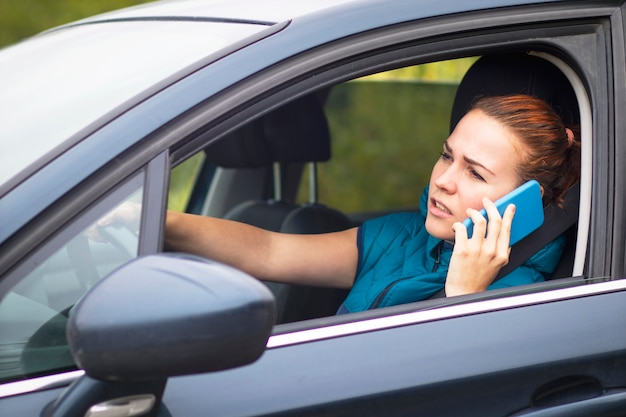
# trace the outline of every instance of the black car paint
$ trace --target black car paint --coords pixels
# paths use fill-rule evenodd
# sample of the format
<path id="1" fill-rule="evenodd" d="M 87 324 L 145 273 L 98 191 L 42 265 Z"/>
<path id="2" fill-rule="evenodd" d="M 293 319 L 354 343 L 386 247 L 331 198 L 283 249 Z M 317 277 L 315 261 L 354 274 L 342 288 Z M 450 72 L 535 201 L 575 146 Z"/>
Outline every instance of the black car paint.
<path id="1" fill-rule="evenodd" d="M 558 301 L 544 301 L 437 320 L 269 348 L 259 361 L 247 367 L 210 374 L 171 378 L 166 387 L 163 403 L 172 415 L 235 415 L 436 415 L 495 416 L 508 415 L 530 407 L 543 408 L 547 403 L 536 400 L 543 395 L 541 387 L 552 383 L 556 388 L 549 404 L 556 406 L 572 400 L 589 400 L 588 391 L 568 391 L 568 387 L 592 386 L 619 402 L 626 383 L 626 337 L 623 332 L 626 303 L 624 290 L 617 288 L 601 294 L 580 295 Z M 16 209 L 10 203 L 32 195 L 33 216 L 109 161 L 115 161 L 94 177 L 98 182 L 85 183 L 72 194 L 81 194 L 87 187 L 118 181 L 174 143 L 175 129 L 191 132 L 194 126 L 172 123 L 153 136 L 155 141 L 142 140 L 160 126 L 144 122 L 165 108 L 169 113 L 158 113 L 159 120 L 169 120 L 204 101 L 219 104 L 219 100 L 209 98 L 218 91 L 196 89 L 228 66 L 247 63 L 250 57 L 266 50 L 262 41 L 249 52 L 234 53 L 205 72 L 200 71 L 132 109 L 52 163 L 42 173 L 25 182 L 34 188 L 18 188 L 1 200 L 0 211 Z M 608 138 L 625 132 L 621 118 L 609 116 L 626 107 L 623 88 L 624 82 L 624 68 L 612 63 L 623 63 L 624 52 L 620 10 L 615 8 L 618 3 L 562 2 L 563 6 L 574 5 L 571 12 L 561 14 L 560 3 L 545 9 L 562 17 L 588 17 L 587 11 L 594 9 L 593 15 L 612 16 L 612 33 L 606 20 L 585 21 L 587 32 L 595 33 L 599 48 L 591 52 L 576 44 L 568 45 L 571 60 L 586 68 L 585 62 L 605 63 L 612 73 L 582 73 L 595 108 L 594 137 Z M 608 178 L 608 182 L 595 181 L 588 267 L 591 275 L 624 276 L 624 215 L 622 193 L 624 176 L 612 161 L 624 160 L 624 141 L 595 140 L 594 145 L 594 178 Z M 21 410 L 23 415 L 39 415 L 44 406 L 61 394 L 61 388 L 1 399 L 0 410 Z M 0 265 L 10 267 L 9 255 L 21 252 L 44 236 L 56 219 L 52 216 L 28 227 L 40 233 L 14 239 Z M 535 43 L 561 49 L 564 45 L 548 29 L 535 31 Z M 306 38 L 314 28 L 304 25 L 300 32 L 286 28 L 276 39 L 286 45 L 291 36 Z M 53 175 L 63 187 L 52 196 L 45 180 Z M 77 210 L 98 197 L 95 191 L 75 203 Z M 505 14 L 498 24 L 516 24 L 515 13 Z M 371 9 L 363 8 L 359 16 L 368 15 L 362 26 L 372 25 Z M 177 108 L 162 106 L 173 96 L 182 98 Z M 73 209 L 59 208 L 57 214 L 69 219 Z M 450 18 L 449 22 L 468 28 L 472 25 Z M 247 114 L 253 114 L 260 105 L 246 106 Z M 31 219 L 23 218 L 7 236 Z M 500 36 L 496 31 L 482 35 L 487 39 Z M 604 51 L 611 38 L 614 50 Z M 480 41 L 467 41 L 479 50 Z M 110 138 L 117 138 L 118 144 L 111 148 Z M 601 100 L 613 95 L 616 102 Z M 226 110 L 211 108 L 214 115 Z M 307 80 L 292 90 L 303 89 Z M 77 168 L 66 173 L 67 164 Z M 199 123 L 189 116 L 189 124 Z M 483 14 L 488 22 L 491 13 Z"/>
<path id="2" fill-rule="evenodd" d="M 611 330 L 626 314 L 622 293 L 617 292 L 606 296 L 595 296 L 496 311 L 444 320 L 363 333 L 356 335 L 269 349 L 256 364 L 223 373 L 171 379 L 163 401 L 174 415 L 189 415 L 198 407 L 218 416 L 271 415 L 287 411 L 300 415 L 429 415 L 502 416 L 531 406 L 537 380 L 547 383 L 570 375 L 596 377 L 604 390 L 623 388 L 626 363 L 621 356 L 626 346 L 626 335 Z M 176 393 L 169 402 L 168 392 L 186 392 L 195 399 L 193 404 L 175 401 Z M 568 385 L 563 383 L 561 402 L 577 400 L 575 386 L 567 393 Z M 570 327 L 560 326 L 564 322 L 577 323 Z M 588 311 L 598 312 L 591 320 Z M 260 383 L 258 375 L 265 375 Z"/>

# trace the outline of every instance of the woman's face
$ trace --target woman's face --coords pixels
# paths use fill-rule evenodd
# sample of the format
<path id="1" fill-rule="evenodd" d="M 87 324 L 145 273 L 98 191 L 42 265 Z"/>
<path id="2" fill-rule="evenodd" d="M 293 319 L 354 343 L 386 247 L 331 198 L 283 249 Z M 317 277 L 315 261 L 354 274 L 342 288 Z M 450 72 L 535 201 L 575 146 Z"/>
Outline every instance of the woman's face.
<path id="1" fill-rule="evenodd" d="M 523 159 L 520 153 L 521 142 L 510 131 L 494 119 L 475 109 L 463 117 L 445 143 L 443 147 L 442 155 L 435 165 L 431 174 L 426 228 L 431 235 L 444 240 L 454 240 L 453 223 L 462 221 L 467 218 L 466 209 L 471 208 L 478 210 L 483 209 L 482 198 L 487 197 L 494 201 L 521 185 L 516 169 Z"/>

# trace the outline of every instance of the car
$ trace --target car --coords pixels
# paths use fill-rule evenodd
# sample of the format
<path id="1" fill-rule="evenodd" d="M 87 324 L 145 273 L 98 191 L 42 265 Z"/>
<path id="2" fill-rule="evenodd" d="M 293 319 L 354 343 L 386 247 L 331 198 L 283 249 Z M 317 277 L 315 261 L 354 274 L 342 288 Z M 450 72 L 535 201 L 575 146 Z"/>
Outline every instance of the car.
<path id="1" fill-rule="evenodd" d="M 89 18 L 51 29 L 0 51 L 0 416 L 341 416 L 618 416 L 626 414 L 626 169 L 626 65 L 625 3 L 620 0 L 488 0 L 460 1 L 369 0 L 162 0 Z M 233 219 L 280 232 L 317 233 L 352 227 L 387 213 L 417 209 L 419 197 L 443 141 L 468 104 L 478 95 L 523 92 L 544 97 L 581 129 L 581 176 L 562 209 L 546 210 L 543 226 L 511 249 L 510 268 L 562 233 L 567 237 L 566 250 L 554 275 L 546 282 L 455 297 L 439 298 L 351 314 L 335 315 L 346 291 L 262 282 L 225 264 L 163 248 L 166 209 Z M 142 208 L 138 222 L 103 225 L 102 218 L 130 206 Z"/>

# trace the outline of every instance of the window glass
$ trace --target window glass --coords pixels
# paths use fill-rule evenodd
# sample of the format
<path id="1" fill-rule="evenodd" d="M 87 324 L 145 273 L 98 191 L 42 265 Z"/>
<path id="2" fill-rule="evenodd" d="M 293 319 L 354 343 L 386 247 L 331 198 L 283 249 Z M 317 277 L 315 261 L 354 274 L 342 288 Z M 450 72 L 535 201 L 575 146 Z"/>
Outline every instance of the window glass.
<path id="1" fill-rule="evenodd" d="M 477 58 L 465 58 L 408 67 L 367 76 L 333 87 L 326 102 L 325 109 L 331 132 L 332 160 L 318 165 L 319 199 L 323 203 L 346 212 L 396 209 L 416 206 L 423 188 L 428 182 L 433 164 L 437 160 L 443 142 L 449 133 L 450 114 L 456 90 L 464 74 Z M 306 182 L 302 183 L 303 192 L 298 197 L 299 201 L 306 201 Z"/>
<path id="2" fill-rule="evenodd" d="M 28 376 L 43 375 L 53 371 L 73 368 L 74 364 L 65 337 L 65 325 L 72 308 L 88 289 L 113 270 L 137 255 L 138 251 L 140 217 L 124 226 L 97 227 L 99 221 L 124 204 L 140 215 L 141 209 L 142 189 L 125 196 L 124 201 L 102 215 L 102 205 L 110 207 L 106 199 L 103 204 L 69 225 L 54 239 L 15 270 L 8 279 L 14 283 L 8 291 L 3 293 L 0 305 L 0 381 L 15 380 Z M 135 184 L 127 184 L 127 189 L 131 186 L 136 190 Z"/>

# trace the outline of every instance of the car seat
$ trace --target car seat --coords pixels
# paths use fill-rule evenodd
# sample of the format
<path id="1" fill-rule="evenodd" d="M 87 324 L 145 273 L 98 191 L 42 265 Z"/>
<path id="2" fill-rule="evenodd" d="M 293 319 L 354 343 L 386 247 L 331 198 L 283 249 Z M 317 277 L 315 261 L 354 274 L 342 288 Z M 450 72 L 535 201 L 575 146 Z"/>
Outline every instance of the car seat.
<path id="1" fill-rule="evenodd" d="M 315 95 L 308 95 L 286 105 L 246 125 L 210 146 L 206 151 L 207 158 L 221 167 L 251 168 L 265 166 L 273 168 L 273 198 L 243 201 L 228 211 L 223 218 L 239 221 L 269 230 L 283 233 L 310 234 L 338 231 L 351 227 L 351 223 L 346 214 L 317 202 L 316 163 L 330 160 L 330 132 L 322 106 Z M 345 290 L 266 282 L 276 299 L 277 309 L 277 324 L 333 315 L 347 294 Z M 306 204 L 296 204 L 283 198 L 282 187 L 282 176 L 289 164 L 309 164 L 310 199 Z"/>
<path id="2" fill-rule="evenodd" d="M 561 117 L 567 126 L 579 126 L 580 122 L 579 108 L 575 93 L 569 81 L 557 67 L 543 58 L 522 53 L 513 53 L 483 56 L 475 62 L 465 75 L 457 90 L 451 115 L 450 131 L 452 131 L 458 122 L 479 97 L 519 93 L 531 95 L 547 101 Z M 509 264 L 500 271 L 499 277 L 506 275 L 551 241 L 564 233 L 567 239 L 566 248 L 559 264 L 552 278 L 570 277 L 572 273 L 579 200 L 579 184 L 577 183 L 565 194 L 565 202 L 562 208 L 552 205 L 546 207 L 544 211 L 545 219 L 543 225 L 524 239 L 512 247 Z"/>

